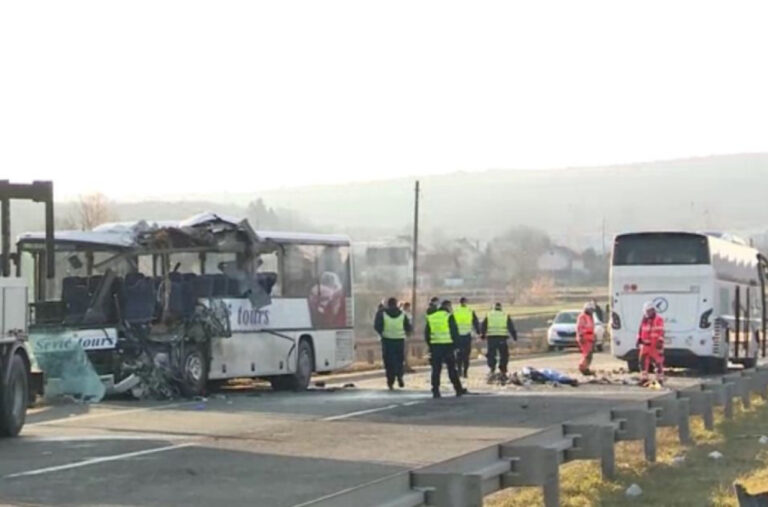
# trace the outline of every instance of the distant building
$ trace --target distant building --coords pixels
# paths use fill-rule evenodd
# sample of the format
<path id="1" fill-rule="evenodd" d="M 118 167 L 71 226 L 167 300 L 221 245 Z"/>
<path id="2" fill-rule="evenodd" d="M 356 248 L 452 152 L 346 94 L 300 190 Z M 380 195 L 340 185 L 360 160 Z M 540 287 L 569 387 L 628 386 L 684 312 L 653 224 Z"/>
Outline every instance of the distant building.
<path id="1" fill-rule="evenodd" d="M 576 276 L 582 276 L 588 273 L 584 261 L 580 255 L 566 247 L 558 246 L 553 246 L 540 256 L 537 262 L 538 270 L 551 276 L 556 279 L 570 279 Z"/>

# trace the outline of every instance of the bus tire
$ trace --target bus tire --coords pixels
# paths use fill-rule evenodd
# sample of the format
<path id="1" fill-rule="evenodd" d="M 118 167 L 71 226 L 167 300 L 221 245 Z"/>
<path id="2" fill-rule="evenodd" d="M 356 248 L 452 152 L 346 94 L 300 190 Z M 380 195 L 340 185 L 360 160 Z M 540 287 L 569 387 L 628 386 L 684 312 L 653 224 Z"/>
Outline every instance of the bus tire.
<path id="1" fill-rule="evenodd" d="M 631 360 L 627 360 L 627 368 L 630 373 L 636 373 L 640 371 L 640 367 L 639 362 L 637 359 L 629 359 Z"/>
<path id="2" fill-rule="evenodd" d="M 187 397 L 201 396 L 205 394 L 208 381 L 208 376 L 209 364 L 202 346 L 190 344 L 185 347 L 181 365 L 181 373 L 182 381 L 180 386 L 182 394 Z"/>
<path id="3" fill-rule="evenodd" d="M 0 436 L 10 437 L 17 436 L 24 424 L 29 396 L 28 374 L 26 364 L 20 355 L 15 353 L 9 364 L 8 382 L 3 384 L 0 380 Z"/>
<path id="4" fill-rule="evenodd" d="M 307 389 L 310 382 L 313 369 L 314 359 L 311 346 L 308 339 L 300 339 L 297 351 L 297 360 L 295 373 L 288 375 L 274 376 L 269 379 L 273 390 L 278 391 L 284 391 L 288 390 L 299 391 L 303 391 Z"/>

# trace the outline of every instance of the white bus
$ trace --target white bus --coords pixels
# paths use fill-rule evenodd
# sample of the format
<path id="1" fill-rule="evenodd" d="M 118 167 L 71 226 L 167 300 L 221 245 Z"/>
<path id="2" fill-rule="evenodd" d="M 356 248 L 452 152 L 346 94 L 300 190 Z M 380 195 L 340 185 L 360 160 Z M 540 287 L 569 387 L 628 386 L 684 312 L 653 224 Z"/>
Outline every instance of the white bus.
<path id="1" fill-rule="evenodd" d="M 60 231 L 55 234 L 56 278 L 47 280 L 43 234 L 23 234 L 18 241 L 22 273 L 34 288 L 30 332 L 35 349 L 49 351 L 73 341 L 81 345 L 103 382 L 112 387 L 128 386 L 135 390 L 135 382 L 123 382 L 129 377 L 159 364 L 169 369 L 185 395 L 202 394 L 207 382 L 246 377 L 266 378 L 275 389 L 306 389 L 313 372 L 328 372 L 346 367 L 354 361 L 353 308 L 350 243 L 347 236 L 253 231 L 247 222 L 207 213 L 181 221 L 106 224 L 91 231 Z"/>
<path id="2" fill-rule="evenodd" d="M 636 345 L 644 301 L 652 301 L 665 323 L 665 366 L 693 368 L 713 373 L 726 371 L 729 360 L 749 367 L 755 364 L 765 345 L 765 257 L 742 241 L 724 236 L 683 232 L 640 232 L 616 236 L 613 248 L 610 278 L 612 349 L 613 356 L 626 361 L 631 371 L 638 371 L 638 353 Z"/>

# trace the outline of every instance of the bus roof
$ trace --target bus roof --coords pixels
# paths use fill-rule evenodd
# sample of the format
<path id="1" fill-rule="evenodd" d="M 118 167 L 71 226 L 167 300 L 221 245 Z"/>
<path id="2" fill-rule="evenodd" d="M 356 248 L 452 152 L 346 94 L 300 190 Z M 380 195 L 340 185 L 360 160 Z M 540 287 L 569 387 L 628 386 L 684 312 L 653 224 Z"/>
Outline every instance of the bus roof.
<path id="1" fill-rule="evenodd" d="M 281 244 L 350 245 L 350 239 L 347 235 L 306 233 L 271 231 L 254 231 L 247 220 L 208 212 L 182 220 L 116 222 L 103 224 L 90 231 L 66 230 L 68 231 L 55 231 L 54 242 L 68 244 L 77 247 L 103 247 L 107 249 L 128 250 L 143 246 L 141 240 L 144 235 L 163 230 L 192 231 L 201 229 L 214 233 L 225 231 L 242 231 L 252 243 L 269 242 Z M 18 239 L 19 244 L 43 242 L 45 237 L 44 233 L 35 232 L 21 234 Z"/>

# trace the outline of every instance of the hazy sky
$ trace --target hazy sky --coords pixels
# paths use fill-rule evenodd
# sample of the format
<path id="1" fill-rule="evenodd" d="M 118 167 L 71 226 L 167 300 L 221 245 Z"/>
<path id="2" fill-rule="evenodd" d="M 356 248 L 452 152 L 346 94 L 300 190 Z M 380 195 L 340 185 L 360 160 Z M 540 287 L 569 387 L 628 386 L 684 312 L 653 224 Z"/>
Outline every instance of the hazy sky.
<path id="1" fill-rule="evenodd" d="M 68 1 L 0 2 L 0 179 L 54 178 L 60 196 L 100 190 L 115 198 L 149 194 L 220 191 L 254 192 L 271 187 L 492 168 L 534 168 L 626 162 L 710 154 L 768 150 L 767 2 L 687 1 L 526 2 L 370 1 Z"/>

